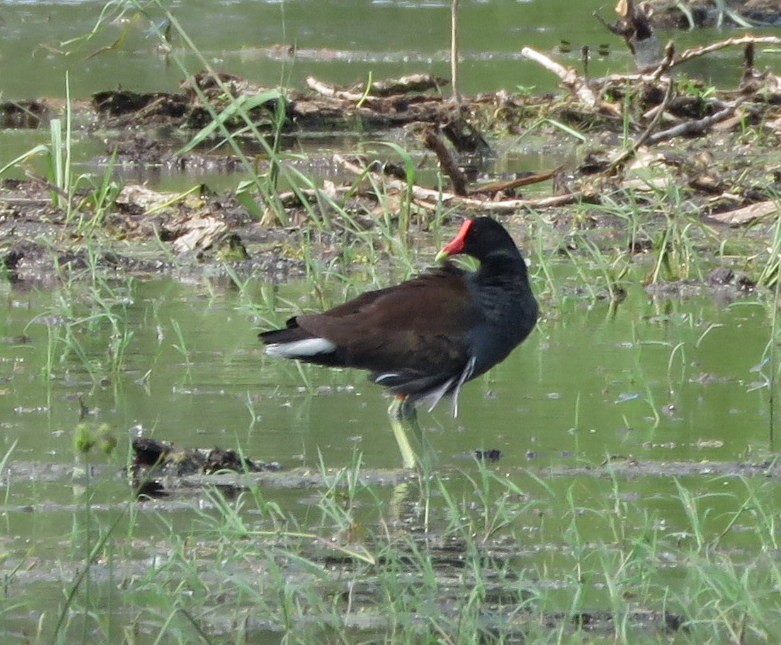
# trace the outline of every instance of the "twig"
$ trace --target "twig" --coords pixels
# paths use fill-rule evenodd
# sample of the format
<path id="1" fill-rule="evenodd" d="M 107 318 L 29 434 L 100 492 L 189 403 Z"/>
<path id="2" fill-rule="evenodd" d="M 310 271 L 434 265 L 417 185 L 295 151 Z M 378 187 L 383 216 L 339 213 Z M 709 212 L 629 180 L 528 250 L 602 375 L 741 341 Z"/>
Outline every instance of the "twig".
<path id="1" fill-rule="evenodd" d="M 740 46 L 752 44 L 781 45 L 781 38 L 769 36 L 761 37 L 752 36 L 748 35 L 724 40 L 705 46 L 686 50 L 678 57 L 673 60 L 669 67 L 676 66 L 695 58 L 700 57 L 730 46 Z"/>
<path id="2" fill-rule="evenodd" d="M 737 100 L 723 109 L 709 116 L 696 120 L 688 121 L 653 135 L 648 136 L 646 140 L 646 145 L 653 145 L 662 141 L 683 135 L 698 134 L 706 130 L 716 123 L 724 120 L 733 114 L 738 107 L 746 100 L 746 97 L 742 97 Z"/>
<path id="3" fill-rule="evenodd" d="M 493 194 L 518 188 L 546 181 L 554 177 L 560 171 L 562 167 L 560 166 L 550 171 L 522 177 L 511 180 L 478 185 L 468 189 L 467 194 Z"/>

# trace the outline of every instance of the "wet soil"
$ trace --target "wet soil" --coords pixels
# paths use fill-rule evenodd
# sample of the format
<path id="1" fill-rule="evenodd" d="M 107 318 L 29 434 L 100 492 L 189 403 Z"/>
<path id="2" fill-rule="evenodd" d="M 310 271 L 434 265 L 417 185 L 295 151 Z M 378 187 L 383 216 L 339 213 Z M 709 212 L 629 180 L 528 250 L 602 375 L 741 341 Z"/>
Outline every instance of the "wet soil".
<path id="1" fill-rule="evenodd" d="M 433 136 L 441 145 L 423 163 L 452 169 L 453 193 L 406 185 L 404 169 L 363 156 L 334 156 L 319 188 L 278 190 L 267 179 L 280 171 L 261 156 L 252 162 L 264 187 L 243 193 L 215 193 L 205 186 L 181 195 L 159 193 L 145 186 L 113 183 L 100 204 L 94 188 L 77 187 L 70 194 L 35 174 L 24 180 L 3 179 L 0 185 L 0 264 L 9 280 L 38 282 L 98 270 L 113 274 L 227 274 L 227 267 L 241 276 L 264 274 L 268 279 L 284 279 L 304 274 L 301 229 L 314 256 L 330 262 L 359 234 L 376 227 L 379 199 L 377 182 L 390 194 L 411 193 L 413 205 L 412 240 L 428 229 L 431 210 L 444 203 L 452 219 L 481 212 L 504 218 L 511 229 L 527 228 L 527 209 L 532 208 L 561 231 L 600 231 L 594 239 L 608 239 L 625 224 L 602 205 L 645 204 L 651 221 L 657 208 L 659 230 L 669 224 L 670 213 L 663 215 L 665 192 L 683 195 L 687 214 L 715 230 L 712 253 L 735 234 L 765 244 L 776 213 L 774 198 L 781 187 L 781 160 L 776 151 L 781 130 L 781 84 L 776 76 L 747 66 L 742 84 L 736 89 L 712 90 L 690 80 L 675 82 L 656 75 L 631 74 L 587 81 L 576 77 L 565 83 L 572 93 L 555 96 L 512 95 L 505 92 L 468 98 L 456 104 L 439 94 L 443 81 L 422 76 L 377 86 L 376 96 L 356 88 L 336 88 L 311 80 L 312 90 L 270 91 L 229 75 L 202 73 L 186 82 L 180 94 L 139 94 L 125 90 L 99 93 L 88 103 L 76 103 L 71 107 L 82 134 L 106 140 L 106 159 L 122 168 L 157 166 L 233 171 L 244 166 L 236 151 L 263 148 L 330 130 L 359 127 L 383 140 L 399 127 L 408 149 L 423 151 Z M 518 175 L 485 182 L 466 178 L 467 193 L 457 190 L 460 168 L 492 157 L 491 145 L 523 133 L 544 118 L 576 129 L 587 138 L 571 162 L 540 176 L 531 187 Z M 47 119 L 61 114 L 62 106 L 39 100 L 4 104 L 7 127 L 46 127 Z M 229 108 L 231 101 L 245 103 L 256 131 L 248 136 L 243 118 L 223 119 L 224 133 L 203 134 L 201 147 L 181 152 L 181 142 Z M 699 281 L 700 288 L 751 290 L 757 276 L 742 274 L 735 279 Z M 549 150 L 573 148 L 568 135 L 552 125 L 538 130 Z M 311 232 L 311 208 L 322 209 L 333 224 Z M 635 239 L 627 251 L 638 256 L 655 248 L 653 239 Z M 229 131 L 236 133 L 232 152 L 212 148 Z M 628 126 L 634 146 L 628 150 L 621 135 Z M 751 226 L 750 235 L 730 230 Z"/>
<path id="2" fill-rule="evenodd" d="M 504 217 L 511 228 L 527 228 L 525 210 L 533 208 L 562 231 L 599 230 L 598 238 L 608 239 L 625 224 L 602 207 L 638 203 L 654 210 L 663 191 L 682 195 L 688 212 L 716 231 L 712 252 L 732 236 L 728 227 L 751 227 L 758 246 L 764 243 L 777 212 L 774 199 L 781 187 L 781 157 L 775 153 L 781 130 L 781 80 L 755 60 L 756 42 L 736 36 L 722 42 L 744 66 L 744 76 L 736 88 L 707 88 L 694 79 L 666 75 L 680 62 L 707 54 L 695 51 L 674 55 L 655 71 L 585 80 L 574 70 L 560 72 L 564 94 L 539 96 L 501 92 L 453 101 L 447 96 L 448 80 L 421 74 L 347 87 L 333 86 L 310 77 L 305 88 L 267 88 L 226 72 L 202 71 L 182 81 L 180 91 L 146 93 L 125 89 L 103 91 L 69 105 L 77 136 L 105 141 L 105 155 L 94 162 L 116 169 L 164 168 L 171 172 L 256 172 L 257 190 L 217 194 L 204 185 L 185 195 L 162 194 L 139 184 L 113 182 L 98 201 L 99 188 L 79 186 L 71 192 L 29 172 L 27 179 L 0 182 L 0 268 L 11 281 L 42 282 L 97 270 L 116 275 L 174 274 L 259 275 L 281 280 L 305 274 L 299 231 L 308 228 L 306 242 L 315 258 L 333 262 L 357 234 L 375 228 L 380 197 L 367 176 L 398 197 L 411 192 L 416 215 L 411 234 L 426 233 L 432 211 L 444 206 L 452 219 L 480 212 Z M 317 188 L 287 190 L 278 188 L 279 164 L 270 161 L 269 150 L 279 152 L 282 168 L 297 163 L 284 152 L 311 137 L 359 131 L 380 141 L 392 138 L 414 153 L 429 151 L 421 163 L 447 172 L 452 194 L 405 184 L 406 169 L 364 156 L 314 160 Z M 529 134 L 530 126 L 544 139 L 539 152 L 571 150 L 570 162 L 526 183 L 525 172 L 503 177 L 469 175 L 467 168 L 487 168 L 504 141 Z M 61 100 L 35 98 L 0 103 L 0 128 L 47 128 L 52 118 L 62 118 L 66 107 Z M 653 25 L 699 26 L 711 24 L 719 13 L 719 3 L 703 0 L 686 3 L 690 14 L 682 14 L 682 3 L 658 0 L 650 13 Z M 707 288 L 739 294 L 753 289 L 757 276 L 720 266 L 707 280 L 651 287 L 685 294 Z M 781 15 L 780 3 L 768 0 L 726 3 L 725 21 L 735 16 L 772 23 Z M 336 224 L 311 233 L 311 208 L 320 209 Z M 577 130 L 586 140 L 576 149 L 562 128 L 538 125 L 545 119 Z M 628 252 L 638 257 L 655 247 L 652 239 L 633 239 Z M 280 56 L 305 56 L 308 52 L 282 47 Z M 669 223 L 669 215 L 657 218 L 660 229 Z"/>

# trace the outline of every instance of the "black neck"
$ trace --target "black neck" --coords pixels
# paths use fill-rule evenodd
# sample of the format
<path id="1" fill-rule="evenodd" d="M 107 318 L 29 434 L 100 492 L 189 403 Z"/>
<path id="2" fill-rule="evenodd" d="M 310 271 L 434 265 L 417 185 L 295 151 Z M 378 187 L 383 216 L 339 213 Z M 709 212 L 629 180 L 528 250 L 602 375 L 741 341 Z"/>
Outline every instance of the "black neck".
<path id="1" fill-rule="evenodd" d="M 495 251 L 488 255 L 481 263 L 479 273 L 486 276 L 497 274 L 513 274 L 522 276 L 525 278 L 527 274 L 527 268 L 525 260 L 514 246 L 512 250 Z"/>

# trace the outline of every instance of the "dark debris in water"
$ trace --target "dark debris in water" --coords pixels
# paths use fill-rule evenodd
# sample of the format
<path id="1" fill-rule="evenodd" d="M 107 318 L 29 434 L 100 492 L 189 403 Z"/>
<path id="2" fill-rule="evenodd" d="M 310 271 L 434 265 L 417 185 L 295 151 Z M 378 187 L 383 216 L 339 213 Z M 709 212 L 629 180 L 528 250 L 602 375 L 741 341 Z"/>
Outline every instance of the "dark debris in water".
<path id="1" fill-rule="evenodd" d="M 252 460 L 231 449 L 218 448 L 208 449 L 191 449 L 177 448 L 173 444 L 145 437 L 137 437 L 132 440 L 133 460 L 130 474 L 133 485 L 139 495 L 158 497 L 168 494 L 162 481 L 170 477 L 179 478 L 191 475 L 210 475 L 227 471 L 237 473 L 279 472 L 282 468 L 278 463 Z M 236 488 L 224 483 L 221 488 Z"/>
<path id="2" fill-rule="evenodd" d="M 161 454 L 157 445 L 148 450 L 141 446 L 142 462 L 151 463 L 157 454 L 163 467 L 144 465 L 134 466 L 133 483 L 137 488 L 154 481 L 160 484 L 147 488 L 157 497 L 161 495 L 192 497 L 211 487 L 232 493 L 258 486 L 282 489 L 306 489 L 339 484 L 338 471 L 326 473 L 306 468 L 283 470 L 275 463 L 252 462 L 256 471 L 242 470 L 242 465 L 247 462 L 228 450 L 227 462 L 221 451 L 217 450 L 219 469 L 207 459 L 211 451 L 167 449 L 165 443 Z M 704 461 L 643 461 L 634 457 L 612 456 L 601 464 L 572 466 L 564 465 L 527 469 L 540 477 L 622 477 L 628 479 L 651 477 L 756 477 L 781 479 L 781 465 L 775 461 L 751 462 Z M 382 486 L 397 486 L 416 479 L 415 473 L 399 469 L 365 469 L 360 472 L 360 481 L 366 484 Z M 702 449 L 719 448 L 719 443 L 702 441 L 696 447 Z M 666 451 L 675 446 L 660 444 L 647 447 Z"/>
<path id="3" fill-rule="evenodd" d="M 0 128 L 23 128 L 34 129 L 38 127 L 46 120 L 50 117 L 50 111 L 45 102 L 38 100 L 25 100 L 21 101 L 12 101 L 0 102 Z"/>
<path id="4" fill-rule="evenodd" d="M 495 462 L 499 461 L 502 457 L 502 451 L 498 449 L 479 449 L 474 451 L 474 456 L 480 461 Z"/>
<path id="5" fill-rule="evenodd" d="M 266 462 L 250 459 L 231 449 L 220 448 L 206 449 L 193 449 L 177 448 L 173 444 L 143 437 L 136 437 L 131 444 L 134 456 L 134 467 L 139 468 L 155 467 L 165 470 L 168 475 L 181 476 L 195 474 L 211 474 L 225 470 L 243 473 L 279 471 L 283 468 L 276 462 Z"/>

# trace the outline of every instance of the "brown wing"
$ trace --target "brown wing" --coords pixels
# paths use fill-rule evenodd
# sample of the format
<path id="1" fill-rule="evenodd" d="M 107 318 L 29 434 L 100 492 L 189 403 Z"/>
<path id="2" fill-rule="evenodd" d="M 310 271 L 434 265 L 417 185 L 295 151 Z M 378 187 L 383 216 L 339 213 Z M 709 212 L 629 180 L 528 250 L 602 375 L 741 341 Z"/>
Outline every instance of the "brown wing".
<path id="1" fill-rule="evenodd" d="M 464 273 L 452 266 L 425 273 L 414 279 L 390 288 L 370 292 L 321 314 L 298 316 L 295 320 L 301 329 L 314 336 L 326 338 L 337 345 L 345 366 L 367 369 L 376 372 L 388 372 L 406 370 L 429 375 L 456 372 L 463 368 L 468 359 L 466 334 L 477 321 L 479 313 L 472 305 Z"/>

